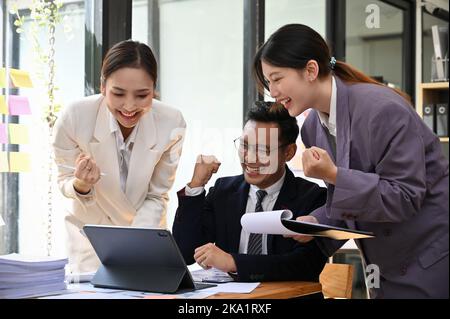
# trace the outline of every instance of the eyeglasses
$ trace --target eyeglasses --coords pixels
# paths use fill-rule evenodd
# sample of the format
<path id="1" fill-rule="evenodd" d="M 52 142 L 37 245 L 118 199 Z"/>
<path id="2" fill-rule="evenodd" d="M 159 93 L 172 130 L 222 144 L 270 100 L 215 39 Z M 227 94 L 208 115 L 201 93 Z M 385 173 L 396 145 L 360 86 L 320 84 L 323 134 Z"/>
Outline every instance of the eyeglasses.
<path id="1" fill-rule="evenodd" d="M 257 154 L 258 158 L 263 158 L 267 157 L 271 155 L 273 151 L 277 150 L 282 147 L 289 145 L 289 143 L 287 143 L 271 148 L 266 145 L 250 145 L 241 137 L 239 137 L 233 140 L 235 147 L 240 154 L 248 153 L 250 150 L 253 154 Z"/>

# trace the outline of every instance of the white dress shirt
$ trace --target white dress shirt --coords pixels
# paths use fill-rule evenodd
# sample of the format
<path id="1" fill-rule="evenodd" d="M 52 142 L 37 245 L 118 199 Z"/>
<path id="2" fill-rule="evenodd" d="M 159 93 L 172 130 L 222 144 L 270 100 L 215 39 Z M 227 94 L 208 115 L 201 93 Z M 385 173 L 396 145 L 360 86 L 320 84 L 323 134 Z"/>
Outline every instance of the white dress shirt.
<path id="1" fill-rule="evenodd" d="M 265 189 L 264 190 L 268 193 L 263 199 L 261 203 L 264 211 L 272 211 L 276 201 L 285 179 L 286 173 L 285 171 L 283 175 L 276 183 Z M 260 189 L 254 185 L 250 185 L 246 209 L 246 213 L 255 213 L 255 209 L 257 200 L 256 192 Z M 245 231 L 242 228 L 240 237 L 239 252 L 241 254 L 246 254 L 250 233 Z M 185 196 L 195 196 L 200 195 L 204 191 L 204 187 L 191 188 L 186 184 L 185 191 Z M 262 254 L 267 256 L 267 234 L 262 234 Z"/>
<path id="2" fill-rule="evenodd" d="M 326 128 L 327 128 L 331 136 L 333 136 L 336 142 L 336 116 L 337 94 L 337 90 L 335 78 L 336 77 L 332 76 L 332 91 L 330 103 L 330 111 L 329 115 L 325 113 L 318 111 L 319 118 L 322 125 Z"/>
<path id="3" fill-rule="evenodd" d="M 137 132 L 139 124 L 139 121 L 133 129 L 131 133 L 126 140 L 123 139 L 123 135 L 121 131 L 118 123 L 114 116 L 109 112 L 110 116 L 110 127 L 111 133 L 115 134 L 117 149 L 117 153 L 120 172 L 120 183 L 122 191 L 125 193 L 126 189 L 126 183 L 131 155 Z"/>

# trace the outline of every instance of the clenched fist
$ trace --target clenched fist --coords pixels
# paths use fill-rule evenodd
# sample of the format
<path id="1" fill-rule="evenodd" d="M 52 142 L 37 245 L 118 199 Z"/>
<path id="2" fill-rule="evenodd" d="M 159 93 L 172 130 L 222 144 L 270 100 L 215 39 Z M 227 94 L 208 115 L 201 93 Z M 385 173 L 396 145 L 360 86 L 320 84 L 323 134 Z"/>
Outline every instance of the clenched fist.
<path id="1" fill-rule="evenodd" d="M 330 184 L 335 184 L 337 175 L 337 168 L 330 157 L 328 153 L 324 150 L 317 147 L 312 147 L 307 149 L 303 153 L 302 158 L 303 168 L 305 176 L 313 178 L 321 179 Z"/>
<path id="2" fill-rule="evenodd" d="M 191 182 L 187 185 L 192 188 L 199 187 L 206 185 L 210 179 L 212 175 L 217 172 L 221 164 L 215 156 L 199 155 L 197 158 L 196 164 L 194 169 L 194 173 Z"/>

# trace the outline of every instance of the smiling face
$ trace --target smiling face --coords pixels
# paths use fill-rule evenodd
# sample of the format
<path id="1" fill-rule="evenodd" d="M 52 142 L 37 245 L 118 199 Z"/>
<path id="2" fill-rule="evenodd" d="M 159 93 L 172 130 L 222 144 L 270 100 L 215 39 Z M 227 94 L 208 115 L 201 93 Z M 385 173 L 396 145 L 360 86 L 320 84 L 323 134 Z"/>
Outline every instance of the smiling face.
<path id="1" fill-rule="evenodd" d="M 245 179 L 248 183 L 264 189 L 276 183 L 283 175 L 285 171 L 285 163 L 291 159 L 295 155 L 296 145 L 292 144 L 285 146 L 279 142 L 278 136 L 279 128 L 278 124 L 274 123 L 268 123 L 258 122 L 249 120 L 244 127 L 240 142 L 239 154 Z"/>
<path id="2" fill-rule="evenodd" d="M 308 79 L 308 73 L 309 72 L 292 68 L 276 67 L 263 61 L 261 63 L 262 71 L 269 87 L 270 95 L 274 98 L 286 108 L 291 116 L 295 117 L 299 115 L 309 108 L 313 106 L 313 94 L 312 83 Z"/>
<path id="3" fill-rule="evenodd" d="M 154 92 L 154 81 L 147 72 L 142 69 L 125 67 L 121 68 L 110 74 L 102 85 L 101 91 L 106 99 L 108 108 L 116 119 L 125 138 L 132 130 L 136 125 L 142 116 L 151 109 Z"/>

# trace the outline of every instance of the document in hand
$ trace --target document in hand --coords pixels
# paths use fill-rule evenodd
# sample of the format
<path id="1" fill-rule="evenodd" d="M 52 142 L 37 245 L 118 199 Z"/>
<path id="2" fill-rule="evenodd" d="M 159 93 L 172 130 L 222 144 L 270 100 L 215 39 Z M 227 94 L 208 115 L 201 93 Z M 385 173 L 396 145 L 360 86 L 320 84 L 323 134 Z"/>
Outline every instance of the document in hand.
<path id="1" fill-rule="evenodd" d="M 251 233 L 271 234 L 282 235 L 302 235 L 327 237 L 338 240 L 355 239 L 370 238 L 374 237 L 373 233 L 348 229 L 321 224 L 317 224 L 292 220 L 293 214 L 290 210 L 279 210 L 278 211 L 274 211 L 251 213 L 244 214 L 241 219 L 241 224 L 244 230 Z"/>

